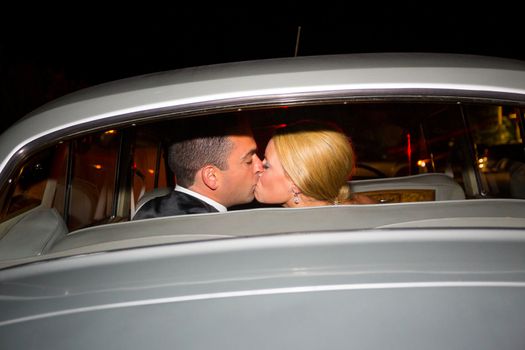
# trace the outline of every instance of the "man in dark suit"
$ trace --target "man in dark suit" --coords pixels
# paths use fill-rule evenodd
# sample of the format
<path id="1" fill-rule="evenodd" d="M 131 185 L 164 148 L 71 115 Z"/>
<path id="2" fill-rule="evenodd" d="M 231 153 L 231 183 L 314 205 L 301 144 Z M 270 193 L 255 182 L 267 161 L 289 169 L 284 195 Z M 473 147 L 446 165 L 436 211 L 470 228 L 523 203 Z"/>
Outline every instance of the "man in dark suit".
<path id="1" fill-rule="evenodd" d="M 251 202 L 254 198 L 254 191 L 259 174 L 262 170 L 262 163 L 257 154 L 257 146 L 247 122 L 236 118 L 226 120 L 217 118 L 216 120 L 198 121 L 188 121 L 185 126 L 178 129 L 177 139 L 169 148 L 169 165 L 175 175 L 177 184 L 174 190 L 165 196 L 154 198 L 143 205 L 134 216 L 133 220 L 175 215 L 216 212 L 226 212 L 228 207 Z"/>

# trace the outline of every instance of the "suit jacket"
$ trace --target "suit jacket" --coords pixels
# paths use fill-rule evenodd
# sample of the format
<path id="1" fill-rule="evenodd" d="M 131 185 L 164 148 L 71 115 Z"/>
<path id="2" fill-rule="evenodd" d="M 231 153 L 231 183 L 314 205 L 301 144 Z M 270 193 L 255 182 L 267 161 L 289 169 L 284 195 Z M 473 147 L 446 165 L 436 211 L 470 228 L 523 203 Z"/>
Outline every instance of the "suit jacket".
<path id="1" fill-rule="evenodd" d="M 133 218 L 133 220 L 152 218 L 166 216 L 202 213 L 219 212 L 216 208 L 201 200 L 183 192 L 175 191 L 171 191 L 169 194 L 154 198 L 144 204 L 137 212 Z"/>

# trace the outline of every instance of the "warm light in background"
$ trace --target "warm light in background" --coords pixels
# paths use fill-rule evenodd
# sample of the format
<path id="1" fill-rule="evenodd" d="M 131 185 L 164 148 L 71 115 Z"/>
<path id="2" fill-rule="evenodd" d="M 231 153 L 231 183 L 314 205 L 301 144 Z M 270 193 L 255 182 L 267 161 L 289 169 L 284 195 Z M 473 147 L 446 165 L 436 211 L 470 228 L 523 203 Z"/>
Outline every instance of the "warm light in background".
<path id="1" fill-rule="evenodd" d="M 478 166 L 480 169 L 484 169 L 488 161 L 488 158 L 486 157 L 482 157 L 484 158 L 479 158 L 478 161 Z"/>

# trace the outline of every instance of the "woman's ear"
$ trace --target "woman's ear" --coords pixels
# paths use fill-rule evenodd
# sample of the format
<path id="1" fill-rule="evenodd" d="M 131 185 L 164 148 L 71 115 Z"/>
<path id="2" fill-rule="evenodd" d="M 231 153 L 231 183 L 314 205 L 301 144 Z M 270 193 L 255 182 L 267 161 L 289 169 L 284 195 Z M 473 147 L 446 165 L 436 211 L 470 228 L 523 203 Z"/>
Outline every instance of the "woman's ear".
<path id="1" fill-rule="evenodd" d="M 301 194 L 301 191 L 292 181 L 291 186 L 292 193 L 297 194 Z"/>
<path id="2" fill-rule="evenodd" d="M 212 190 L 216 190 L 218 187 L 218 170 L 215 166 L 211 165 L 206 165 L 208 166 L 204 166 L 201 170 L 201 177 L 202 181 L 206 186 Z"/>

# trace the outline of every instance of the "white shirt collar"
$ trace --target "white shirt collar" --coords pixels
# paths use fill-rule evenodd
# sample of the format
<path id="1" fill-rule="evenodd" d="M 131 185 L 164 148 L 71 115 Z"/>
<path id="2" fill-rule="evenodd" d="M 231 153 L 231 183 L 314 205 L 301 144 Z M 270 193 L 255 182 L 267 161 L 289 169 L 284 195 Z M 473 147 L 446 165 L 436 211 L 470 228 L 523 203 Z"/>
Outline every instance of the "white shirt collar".
<path id="1" fill-rule="evenodd" d="M 177 184 L 174 190 L 177 191 L 188 194 L 201 200 L 212 206 L 218 210 L 220 212 L 226 212 L 227 208 L 219 203 L 203 195 L 188 189 Z"/>

